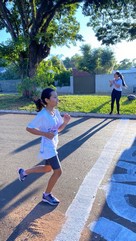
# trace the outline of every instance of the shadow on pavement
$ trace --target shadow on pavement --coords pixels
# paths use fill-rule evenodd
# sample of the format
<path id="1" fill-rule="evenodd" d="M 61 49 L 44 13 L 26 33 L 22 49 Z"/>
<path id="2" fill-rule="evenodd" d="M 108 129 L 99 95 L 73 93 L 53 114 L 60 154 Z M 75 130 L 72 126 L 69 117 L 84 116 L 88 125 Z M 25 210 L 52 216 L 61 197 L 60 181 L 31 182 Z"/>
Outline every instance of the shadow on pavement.
<path id="1" fill-rule="evenodd" d="M 25 150 L 31 147 L 32 146 L 34 146 L 40 144 L 40 142 L 41 138 L 38 138 L 34 140 L 30 142 L 29 142 L 22 146 L 11 152 L 10 154 L 14 154 Z"/>
<path id="2" fill-rule="evenodd" d="M 0 193 L 0 208 L 1 206 L 0 217 L 2 218 L 8 214 L 13 208 L 18 206 L 20 201 L 20 200 L 13 204 L 9 205 L 10 202 L 17 196 L 26 188 L 36 181 L 37 181 L 37 179 L 46 174 L 44 173 L 40 174 L 36 174 L 30 175 L 26 182 L 20 183 L 17 179 L 13 182 L 11 183 L 7 186 L 2 189 Z M 106 118 L 98 123 L 98 124 L 92 127 L 81 135 L 71 141 L 70 141 L 58 149 L 59 156 L 61 161 L 72 153 L 77 149 L 90 138 L 102 129 L 106 127 L 108 125 L 116 119 L 112 119 L 110 120 Z M 29 148 L 29 146 L 34 145 L 40 140 L 35 139 L 37 140 L 36 141 L 28 143 L 25 145 L 15 150 L 13 153 L 23 150 L 26 148 Z M 69 129 L 75 125 L 79 124 L 87 120 L 86 118 L 81 118 L 83 119 L 78 120 L 73 123 L 72 123 L 67 126 L 67 129 Z M 25 197 L 25 198 L 21 200 L 21 202 L 26 201 L 28 197 Z M 33 193 L 37 190 L 33 190 L 29 195 L 29 196 L 33 195 Z M 40 165 L 44 163 L 43 161 L 39 163 L 36 165 Z M 9 207 L 8 208 L 4 208 L 8 203 Z"/>
<path id="3" fill-rule="evenodd" d="M 15 229 L 11 235 L 10 235 L 6 241 L 10 241 L 17 240 L 15 239 L 23 233 L 23 232 L 27 230 L 30 233 L 34 235 L 38 234 L 38 230 L 37 232 L 36 229 L 32 228 L 32 226 L 31 226 L 34 222 L 36 219 L 40 218 L 46 214 L 47 214 L 53 211 L 57 206 L 53 206 L 46 204 L 42 202 L 41 202 L 39 203 L 35 206 L 35 207 L 23 220 Z M 27 241 L 27 238 L 26 239 Z"/>
<path id="4" fill-rule="evenodd" d="M 24 145 L 16 149 L 9 154 L 14 154 L 25 150 L 33 146 L 40 144 L 41 138 L 42 137 L 39 137 L 32 141 L 27 143 Z M 60 133 L 58 134 L 61 135 L 66 134 L 70 129 L 71 128 L 78 124 L 78 125 L 83 122 L 87 121 L 89 118 L 89 117 L 85 118 L 82 118 L 75 121 L 67 125 L 65 129 Z"/>
<path id="5" fill-rule="evenodd" d="M 104 128 L 116 119 L 112 119 L 110 120 L 106 118 L 100 122 L 96 125 L 92 127 L 81 135 L 59 148 L 58 153 L 59 153 L 60 161 L 64 161 L 62 160 L 64 159 L 76 150 L 82 145 L 90 138 L 102 129 Z"/>

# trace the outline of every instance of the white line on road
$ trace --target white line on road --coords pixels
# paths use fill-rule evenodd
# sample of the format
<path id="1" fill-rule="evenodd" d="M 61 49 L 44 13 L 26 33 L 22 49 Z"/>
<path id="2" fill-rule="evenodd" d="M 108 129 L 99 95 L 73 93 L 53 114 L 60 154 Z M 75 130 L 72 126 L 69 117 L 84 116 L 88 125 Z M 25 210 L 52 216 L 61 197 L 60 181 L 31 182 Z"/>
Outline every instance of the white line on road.
<path id="1" fill-rule="evenodd" d="M 104 177 L 109 166 L 112 161 L 115 154 L 117 150 L 121 143 L 122 139 L 123 138 L 128 125 L 129 120 L 122 120 L 124 119 L 120 120 L 112 136 L 105 146 L 100 156 L 83 181 L 74 199 L 66 212 L 66 221 L 63 226 L 61 231 L 57 236 L 54 241 L 79 241 L 81 233 L 83 229 L 91 210 L 95 197 L 98 188 L 101 182 Z"/>

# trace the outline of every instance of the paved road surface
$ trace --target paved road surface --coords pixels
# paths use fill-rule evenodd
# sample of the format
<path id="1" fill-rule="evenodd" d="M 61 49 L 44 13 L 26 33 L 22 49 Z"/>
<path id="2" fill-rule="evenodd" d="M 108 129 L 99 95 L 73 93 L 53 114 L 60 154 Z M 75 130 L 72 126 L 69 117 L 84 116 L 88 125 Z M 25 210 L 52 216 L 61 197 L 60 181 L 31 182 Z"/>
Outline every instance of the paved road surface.
<path id="1" fill-rule="evenodd" d="M 52 207 L 41 202 L 42 193 L 46 186 L 50 174 L 34 174 L 28 177 L 25 182 L 19 183 L 16 171 L 19 167 L 28 168 L 39 163 L 37 156 L 39 149 L 40 138 L 32 135 L 26 132 L 25 128 L 27 124 L 33 117 L 33 115 L 17 114 L 10 114 L 6 113 L 0 115 L 0 131 L 1 135 L 0 142 L 0 185 L 1 189 L 0 198 L 0 241 L 26 241 L 24 240 L 40 241 L 136 241 L 136 235 L 136 154 L 136 120 L 82 117 L 72 118 L 70 123 L 64 131 L 60 134 L 59 139 L 60 140 L 58 148 L 63 170 L 63 174 L 52 192 L 62 201 L 57 207 Z"/>

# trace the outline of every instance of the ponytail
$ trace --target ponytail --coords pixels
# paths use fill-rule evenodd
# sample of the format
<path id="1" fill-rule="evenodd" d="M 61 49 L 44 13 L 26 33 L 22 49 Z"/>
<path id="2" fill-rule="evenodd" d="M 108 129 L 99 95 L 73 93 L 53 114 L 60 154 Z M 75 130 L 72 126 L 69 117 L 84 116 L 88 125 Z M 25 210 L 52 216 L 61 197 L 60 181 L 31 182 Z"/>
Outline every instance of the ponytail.
<path id="1" fill-rule="evenodd" d="M 124 79 L 123 75 L 119 72 L 117 71 L 116 73 L 120 78 L 122 80 L 122 84 L 124 87 L 128 87 L 127 86 Z"/>
<path id="2" fill-rule="evenodd" d="M 44 104 L 43 104 L 41 99 L 37 99 L 39 100 L 34 100 L 34 102 L 36 106 L 36 110 L 37 112 L 41 111 L 44 106 Z"/>

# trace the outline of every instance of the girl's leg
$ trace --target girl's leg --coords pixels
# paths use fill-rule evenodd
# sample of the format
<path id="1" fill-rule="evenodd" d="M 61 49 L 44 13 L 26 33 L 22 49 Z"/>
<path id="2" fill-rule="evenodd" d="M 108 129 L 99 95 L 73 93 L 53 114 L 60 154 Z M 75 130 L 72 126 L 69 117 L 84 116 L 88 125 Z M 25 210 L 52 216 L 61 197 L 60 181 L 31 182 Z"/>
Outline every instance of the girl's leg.
<path id="1" fill-rule="evenodd" d="M 114 108 L 114 104 L 116 96 L 115 90 L 113 89 L 111 96 L 111 110 L 110 114 L 112 114 Z"/>
<path id="2" fill-rule="evenodd" d="M 24 181 L 28 174 L 35 173 L 46 173 L 51 171 L 52 169 L 52 167 L 51 166 L 47 164 L 48 165 L 41 165 L 35 166 L 29 169 L 23 170 L 25 169 L 20 168 L 18 171 L 19 179 L 20 181 Z"/>
<path id="3" fill-rule="evenodd" d="M 48 182 L 47 189 L 46 187 L 45 193 L 51 193 L 51 192 L 53 188 L 60 176 L 61 176 L 62 172 L 61 168 L 59 169 L 54 170 L 54 171 Z"/>
<path id="4" fill-rule="evenodd" d="M 47 173 L 45 172 L 50 172 L 52 169 L 50 165 L 37 165 L 39 166 L 35 166 L 29 169 L 26 169 L 25 171 L 26 175 L 33 173 L 45 173 L 43 172 Z"/>
<path id="5" fill-rule="evenodd" d="M 116 100 L 117 112 L 119 115 L 120 111 L 120 101 L 121 95 L 121 91 L 118 91 L 116 98 Z"/>

